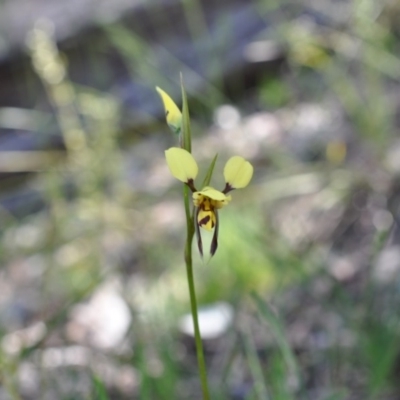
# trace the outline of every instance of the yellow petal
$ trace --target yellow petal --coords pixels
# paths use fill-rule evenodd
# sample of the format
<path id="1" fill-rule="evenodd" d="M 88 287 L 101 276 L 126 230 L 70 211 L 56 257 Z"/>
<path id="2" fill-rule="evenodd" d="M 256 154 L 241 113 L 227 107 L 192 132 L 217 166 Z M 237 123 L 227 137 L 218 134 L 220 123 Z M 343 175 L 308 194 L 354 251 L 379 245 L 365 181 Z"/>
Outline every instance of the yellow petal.
<path id="1" fill-rule="evenodd" d="M 226 182 L 234 189 L 243 188 L 247 186 L 251 179 L 253 174 L 253 166 L 247 161 L 243 158 L 239 156 L 232 156 L 228 161 L 225 166 L 224 171 L 224 177 Z"/>
<path id="2" fill-rule="evenodd" d="M 193 199 L 193 204 L 195 207 L 199 207 L 202 203 L 204 199 L 204 196 L 198 192 L 194 192 L 192 197 Z"/>
<path id="3" fill-rule="evenodd" d="M 168 94 L 160 88 L 156 87 L 157 92 L 159 93 L 162 99 L 164 106 L 165 110 L 165 114 L 167 122 L 170 127 L 175 133 L 179 134 L 181 128 L 182 116 L 181 112 L 177 106 Z"/>
<path id="4" fill-rule="evenodd" d="M 165 151 L 166 161 L 172 175 L 177 179 L 185 183 L 196 178 L 198 171 L 198 167 L 196 162 L 192 155 L 187 151 L 181 148 L 174 147 Z"/>
<path id="5" fill-rule="evenodd" d="M 211 187 L 207 186 L 208 187 L 204 187 L 201 191 L 195 193 L 194 195 L 197 193 L 201 195 L 205 196 L 213 200 L 219 201 L 223 201 L 227 199 L 227 196 L 223 193 Z"/>

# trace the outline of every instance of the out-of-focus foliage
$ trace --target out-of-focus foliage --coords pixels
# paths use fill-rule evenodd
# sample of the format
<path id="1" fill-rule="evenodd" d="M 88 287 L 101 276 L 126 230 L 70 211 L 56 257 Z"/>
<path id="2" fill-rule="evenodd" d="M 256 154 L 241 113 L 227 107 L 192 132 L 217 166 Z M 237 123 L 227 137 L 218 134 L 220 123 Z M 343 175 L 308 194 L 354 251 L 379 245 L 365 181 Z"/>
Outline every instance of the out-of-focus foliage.
<path id="1" fill-rule="evenodd" d="M 218 152 L 214 176 L 215 185 L 223 188 L 223 167 L 231 155 L 241 154 L 255 166 L 254 179 L 245 191 L 233 191 L 234 203 L 220 212 L 219 250 L 208 264 L 196 258 L 196 278 L 200 303 L 208 306 L 202 319 L 213 399 L 393 399 L 399 396 L 398 376 L 399 240 L 398 216 L 400 159 L 399 124 L 399 8 L 396 2 L 353 1 L 287 2 L 264 1 L 219 3 L 212 8 L 205 2 L 192 0 L 164 5 L 154 2 L 138 21 L 133 15 L 114 21 L 102 21 L 93 35 L 80 34 L 56 44 L 60 26 L 42 20 L 33 26 L 27 39 L 29 62 L 16 59 L 11 69 L 18 80 L 8 79 L 9 69 L 0 65 L 3 93 L 14 94 L 0 103 L 0 317 L 1 353 L 0 399 L 187 399 L 199 396 L 193 339 L 179 318 L 189 310 L 183 260 L 184 218 L 178 185 L 169 173 L 163 151 L 176 144 L 166 131 L 160 101 L 153 87 L 162 86 L 178 100 L 181 71 L 188 89 L 193 131 L 192 151 L 203 172 Z M 0 14 L 10 5 L 0 4 Z"/>

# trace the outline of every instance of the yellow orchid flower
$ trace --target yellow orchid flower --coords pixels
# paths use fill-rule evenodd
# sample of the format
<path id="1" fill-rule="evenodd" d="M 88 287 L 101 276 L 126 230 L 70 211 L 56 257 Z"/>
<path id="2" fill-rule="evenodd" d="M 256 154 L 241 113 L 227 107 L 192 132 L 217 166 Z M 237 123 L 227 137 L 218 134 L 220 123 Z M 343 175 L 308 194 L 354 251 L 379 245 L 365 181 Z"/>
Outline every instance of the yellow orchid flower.
<path id="1" fill-rule="evenodd" d="M 202 190 L 198 191 L 194 185 L 194 181 L 198 173 L 198 167 L 196 162 L 192 155 L 184 149 L 174 147 L 169 149 L 165 152 L 167 164 L 172 175 L 177 179 L 188 185 L 193 193 L 193 204 L 196 208 L 194 221 L 199 251 L 202 257 L 203 252 L 200 228 L 210 231 L 214 230 L 210 251 L 211 256 L 215 255 L 218 245 L 218 230 L 219 226 L 218 211 L 231 201 L 231 196 L 226 194 L 232 190 L 246 187 L 249 183 L 253 174 L 253 166 L 243 158 L 239 156 L 231 157 L 227 162 L 224 168 L 225 188 L 221 191 L 215 189 L 209 186 L 204 187 Z"/>
<path id="2" fill-rule="evenodd" d="M 182 116 L 181 112 L 175 103 L 167 93 L 160 88 L 156 87 L 157 92 L 160 94 L 164 106 L 166 119 L 168 125 L 174 133 L 179 134 L 181 130 Z"/>

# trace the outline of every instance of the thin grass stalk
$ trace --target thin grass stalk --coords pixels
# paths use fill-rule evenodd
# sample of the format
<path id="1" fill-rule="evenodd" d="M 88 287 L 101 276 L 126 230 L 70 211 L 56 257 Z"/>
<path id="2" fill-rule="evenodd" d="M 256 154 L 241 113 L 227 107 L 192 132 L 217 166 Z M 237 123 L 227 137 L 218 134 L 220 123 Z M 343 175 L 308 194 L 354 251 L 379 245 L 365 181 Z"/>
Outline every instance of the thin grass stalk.
<path id="1" fill-rule="evenodd" d="M 256 346 L 252 337 L 252 334 L 249 328 L 245 328 L 243 332 L 242 337 L 244 348 L 250 371 L 254 381 L 253 392 L 258 400 L 270 400 L 270 398 L 265 378 L 263 372 L 263 367 L 258 356 Z"/>

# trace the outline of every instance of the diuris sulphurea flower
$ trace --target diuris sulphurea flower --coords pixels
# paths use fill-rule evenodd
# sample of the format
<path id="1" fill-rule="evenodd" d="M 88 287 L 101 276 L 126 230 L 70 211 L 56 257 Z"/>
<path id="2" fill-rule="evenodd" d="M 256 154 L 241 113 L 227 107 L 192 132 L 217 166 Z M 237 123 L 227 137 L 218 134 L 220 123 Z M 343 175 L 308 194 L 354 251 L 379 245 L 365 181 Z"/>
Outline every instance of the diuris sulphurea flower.
<path id="1" fill-rule="evenodd" d="M 196 162 L 192 155 L 186 150 L 181 148 L 174 147 L 169 149 L 165 152 L 167 163 L 171 173 L 175 178 L 185 183 L 192 190 L 193 204 L 195 207 L 194 222 L 199 252 L 203 257 L 203 249 L 200 228 L 210 231 L 214 230 L 210 251 L 211 256 L 215 255 L 218 245 L 218 233 L 219 225 L 218 210 L 227 205 L 231 200 L 231 196 L 226 194 L 233 190 L 246 187 L 249 183 L 253 174 L 253 168 L 251 164 L 243 158 L 239 156 L 233 156 L 227 162 L 224 168 L 225 188 L 221 191 L 217 190 L 212 187 L 207 186 L 199 190 L 195 188 L 194 181 L 198 173 L 198 167 Z"/>

